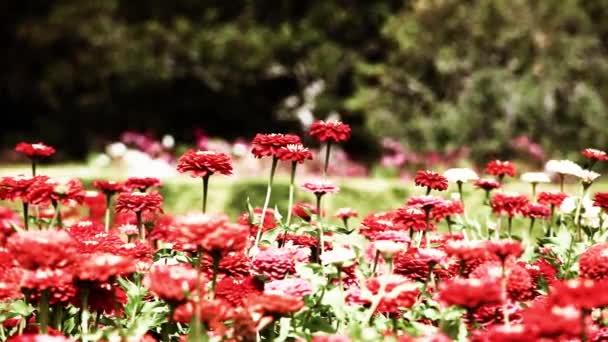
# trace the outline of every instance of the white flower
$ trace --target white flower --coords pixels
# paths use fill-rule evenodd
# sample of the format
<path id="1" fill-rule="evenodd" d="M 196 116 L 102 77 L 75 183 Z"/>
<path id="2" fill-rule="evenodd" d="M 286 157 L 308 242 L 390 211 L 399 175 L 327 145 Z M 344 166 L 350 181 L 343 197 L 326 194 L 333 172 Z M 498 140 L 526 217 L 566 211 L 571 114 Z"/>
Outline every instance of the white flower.
<path id="1" fill-rule="evenodd" d="M 116 142 L 116 143 L 111 144 L 106 147 L 106 153 L 112 158 L 119 158 L 125 155 L 127 151 L 127 149 L 126 145 L 120 142 Z"/>
<path id="2" fill-rule="evenodd" d="M 570 213 L 574 211 L 576 207 L 577 203 L 577 198 L 572 196 L 570 196 L 565 198 L 560 206 L 559 210 L 563 213 Z"/>
<path id="3" fill-rule="evenodd" d="M 392 258 L 393 255 L 400 251 L 407 249 L 407 245 L 403 243 L 396 242 L 391 240 L 379 240 L 372 242 L 376 250 L 382 254 L 384 258 Z"/>
<path id="4" fill-rule="evenodd" d="M 171 135 L 165 135 L 162 137 L 162 141 L 161 143 L 164 148 L 168 149 L 172 149 L 175 145 L 175 140 L 173 136 Z"/>
<path id="5" fill-rule="evenodd" d="M 322 264 L 327 264 L 346 265 L 344 266 L 350 265 L 356 256 L 353 250 L 343 247 L 338 247 L 329 251 L 325 251 L 320 257 Z"/>
<path id="6" fill-rule="evenodd" d="M 567 175 L 578 176 L 583 169 L 577 164 L 569 160 L 551 160 L 546 163 L 545 169 L 549 172 Z"/>
<path id="7" fill-rule="evenodd" d="M 464 183 L 470 181 L 475 180 L 479 178 L 476 172 L 471 169 L 467 168 L 452 168 L 445 171 L 444 175 L 448 180 L 448 181 L 453 183 L 460 182 Z"/>
<path id="8" fill-rule="evenodd" d="M 548 174 L 544 172 L 526 172 L 521 175 L 521 180 L 525 182 L 532 183 L 549 183 L 552 181 L 551 180 Z"/>
<path id="9" fill-rule="evenodd" d="M 590 170 L 581 170 L 577 176 L 581 179 L 583 183 L 590 184 L 596 179 L 600 176 L 600 174 Z"/>

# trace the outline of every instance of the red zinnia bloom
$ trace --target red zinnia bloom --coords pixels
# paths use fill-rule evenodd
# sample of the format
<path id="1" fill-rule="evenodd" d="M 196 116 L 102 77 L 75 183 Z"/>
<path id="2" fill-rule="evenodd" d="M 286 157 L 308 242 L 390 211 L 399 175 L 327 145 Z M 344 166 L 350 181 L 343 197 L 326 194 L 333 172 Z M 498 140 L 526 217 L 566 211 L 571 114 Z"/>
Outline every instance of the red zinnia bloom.
<path id="1" fill-rule="evenodd" d="M 215 293 L 217 298 L 225 300 L 233 306 L 237 307 L 242 305 L 244 299 L 251 295 L 261 294 L 265 284 L 257 278 L 250 276 L 245 277 L 225 277 L 216 284 Z"/>
<path id="2" fill-rule="evenodd" d="M 430 268 L 435 265 L 440 264 L 445 262 L 447 256 L 446 253 L 438 249 L 422 248 L 409 248 L 408 250 L 396 254 L 394 262 L 394 272 L 408 277 L 409 278 L 420 281 L 424 281 L 428 279 L 430 275 Z"/>
<path id="3" fill-rule="evenodd" d="M 297 246 L 314 248 L 318 246 L 319 242 L 317 238 L 309 235 L 299 235 L 289 233 L 285 234 L 280 234 L 277 240 L 286 245 L 290 242 L 293 246 Z M 329 248 L 329 243 L 325 241 L 326 248 Z"/>
<path id="4" fill-rule="evenodd" d="M 36 177 L 36 181 L 29 187 L 26 195 L 28 202 L 36 205 L 43 204 L 48 204 L 52 202 L 68 202 L 72 200 L 78 203 L 82 203 L 84 199 L 84 191 L 82 183 L 76 179 L 55 179 L 43 177 Z"/>
<path id="5" fill-rule="evenodd" d="M 560 306 L 574 306 L 580 309 L 592 310 L 594 308 L 608 306 L 608 281 L 604 280 L 578 279 L 570 279 L 572 280 L 559 281 L 552 283 L 550 294 L 548 298 L 548 302 L 553 305 Z"/>
<path id="6" fill-rule="evenodd" d="M 471 337 L 473 342 L 534 342 L 538 341 L 537 336 L 529 331 L 525 325 L 505 325 L 499 324 L 491 327 L 487 330 L 475 330 L 476 335 Z"/>
<path id="7" fill-rule="evenodd" d="M 149 212 L 154 213 L 159 212 L 163 212 L 162 207 L 161 209 L 163 199 L 161 195 L 157 193 L 135 192 L 128 193 L 127 191 L 119 194 L 116 204 L 116 212 Z"/>
<path id="8" fill-rule="evenodd" d="M 127 190 L 134 191 L 136 190 L 144 192 L 151 187 L 157 187 L 161 186 L 161 182 L 158 178 L 150 177 L 131 177 L 127 179 L 124 185 Z"/>
<path id="9" fill-rule="evenodd" d="M 248 311 L 258 313 L 264 316 L 270 316 L 275 317 L 287 315 L 298 311 L 304 307 L 304 302 L 299 298 L 276 294 L 252 294 L 245 300 L 244 305 Z"/>
<path id="10" fill-rule="evenodd" d="M 212 151 L 202 151 L 188 150 L 178 159 L 177 170 L 182 173 L 191 172 L 191 177 L 207 177 L 213 174 L 217 173 L 225 175 L 231 175 L 233 170 L 230 157 L 224 153 Z"/>
<path id="11" fill-rule="evenodd" d="M 556 280 L 557 272 L 556 268 L 544 259 L 538 259 L 532 263 L 518 262 L 518 264 L 527 270 L 533 281 L 535 287 L 538 287 L 540 284 L 540 279 L 543 278 L 544 282 L 550 285 Z"/>
<path id="12" fill-rule="evenodd" d="M 19 199 L 27 203 L 28 201 L 27 197 L 27 193 L 29 188 L 36 180 L 41 179 L 47 180 L 49 178 L 45 176 L 28 177 L 20 175 L 21 176 L 9 177 L 4 177 L 0 178 L 0 199 L 5 200 L 9 200 L 13 201 Z"/>
<path id="13" fill-rule="evenodd" d="M 443 191 L 448 188 L 448 182 L 447 178 L 440 174 L 436 172 L 427 170 L 420 170 L 416 172 L 415 180 L 415 184 L 418 186 L 426 187 L 434 190 Z"/>
<path id="14" fill-rule="evenodd" d="M 540 192 L 538 195 L 538 203 L 551 206 L 559 207 L 562 203 L 568 196 L 566 193 L 560 192 Z"/>
<path id="15" fill-rule="evenodd" d="M 256 134 L 252 142 L 253 147 L 252 150 L 252 154 L 257 158 L 261 158 L 267 156 L 277 156 L 278 150 L 282 147 L 289 145 L 301 144 L 301 140 L 298 136 L 290 134 Z"/>
<path id="16" fill-rule="evenodd" d="M 37 158 L 41 158 L 48 157 L 52 155 L 56 152 L 54 148 L 50 146 L 48 146 L 41 142 L 32 144 L 23 142 L 20 143 L 15 146 L 15 151 L 23 154 L 32 159 Z"/>
<path id="17" fill-rule="evenodd" d="M 399 230 L 404 228 L 399 226 L 393 221 L 396 216 L 396 211 L 387 211 L 389 212 L 372 213 L 368 215 L 361 221 L 361 225 L 359 230 L 361 234 L 372 240 L 374 239 L 374 236 L 380 232 L 390 230 Z M 416 208 L 417 211 L 421 212 L 421 210 Z M 424 223 L 424 217 L 423 220 Z"/>
<path id="18" fill-rule="evenodd" d="M 608 192 L 599 192 L 595 193 L 594 198 L 593 205 L 601 208 L 605 210 L 606 211 L 608 211 Z"/>
<path id="19" fill-rule="evenodd" d="M 528 271 L 519 265 L 514 263 L 507 263 L 506 267 L 508 268 L 507 279 L 507 291 L 510 298 L 515 301 L 526 300 L 532 298 L 535 287 L 532 279 Z M 502 276 L 502 266 L 496 262 L 488 262 L 479 266 L 470 274 L 470 278 L 487 279 L 492 279 L 496 282 L 499 283 Z"/>
<path id="20" fill-rule="evenodd" d="M 406 203 L 407 206 L 415 207 L 419 207 L 426 211 L 429 211 L 438 206 L 442 205 L 444 201 L 443 199 L 435 196 L 425 195 L 427 196 L 414 196 L 408 199 Z"/>
<path id="21" fill-rule="evenodd" d="M 264 285 L 264 293 L 273 293 L 303 298 L 302 297 L 313 293 L 313 288 L 309 281 L 301 278 L 293 277 L 295 278 L 287 278 L 278 280 L 274 280 Z"/>
<path id="22" fill-rule="evenodd" d="M 149 288 L 152 294 L 164 300 L 175 302 L 180 302 L 185 301 L 190 293 L 194 292 L 197 286 L 198 271 L 188 264 L 179 264 L 175 265 L 157 265 L 151 268 L 145 279 L 144 284 Z"/>
<path id="23" fill-rule="evenodd" d="M 431 212 L 431 216 L 434 220 L 438 222 L 445 218 L 445 217 L 450 216 L 456 215 L 464 213 L 464 208 L 461 201 L 456 200 L 445 200 L 438 205 L 434 206 Z"/>
<path id="24" fill-rule="evenodd" d="M 474 182 L 474 186 L 475 186 L 486 191 L 490 191 L 501 187 L 501 183 L 495 180 L 491 179 L 479 179 Z"/>
<path id="25" fill-rule="evenodd" d="M 350 137 L 351 130 L 350 126 L 339 121 L 324 121 L 318 120 L 311 125 L 309 134 L 313 137 L 322 142 L 328 141 L 329 140 L 333 142 L 342 142 L 347 141 Z"/>
<path id="26" fill-rule="evenodd" d="M 551 210 L 547 206 L 540 204 L 533 203 L 529 203 L 524 207 L 522 211 L 523 215 L 529 218 L 537 219 L 541 219 L 545 220 L 549 218 L 551 214 Z"/>
<path id="27" fill-rule="evenodd" d="M 106 195 L 112 195 L 116 193 L 121 192 L 125 190 L 125 185 L 120 182 L 104 180 L 97 180 L 93 181 L 92 186 L 102 192 Z"/>
<path id="28" fill-rule="evenodd" d="M 582 151 L 582 155 L 589 159 L 600 161 L 608 160 L 608 154 L 604 151 L 596 149 L 588 148 Z"/>
<path id="29" fill-rule="evenodd" d="M 506 175 L 513 177 L 516 175 L 516 170 L 515 166 L 512 162 L 508 161 L 495 160 L 489 162 L 486 166 L 486 173 L 492 175 L 503 177 Z"/>
<path id="30" fill-rule="evenodd" d="M 65 267 L 71 263 L 77 255 L 76 242 L 68 233 L 62 230 L 48 229 L 50 230 L 32 231 L 21 231 L 11 236 L 8 240 L 6 246 L 21 267 L 31 270 L 43 268 L 60 268 Z"/>
<path id="31" fill-rule="evenodd" d="M 253 211 L 255 220 L 251 220 L 250 217 L 249 212 L 244 212 L 239 216 L 238 221 L 239 224 L 249 226 L 250 228 L 250 236 L 256 236 L 258 229 L 258 225 L 253 224 L 252 221 L 258 222 L 260 221 L 263 208 L 255 208 Z M 267 208 L 263 222 L 262 227 L 262 232 L 266 232 L 273 229 L 277 227 L 277 222 L 274 215 L 274 210 L 270 208 Z"/>
<path id="32" fill-rule="evenodd" d="M 340 188 L 331 182 L 327 180 L 316 180 L 318 181 L 304 183 L 302 186 L 303 190 L 311 192 L 317 196 L 321 196 L 328 193 L 335 193 L 339 192 Z"/>
<path id="33" fill-rule="evenodd" d="M 581 320 L 581 313 L 579 309 L 571 305 L 561 306 L 554 306 L 542 301 L 537 301 L 530 307 L 523 311 L 523 321 L 530 331 L 534 333 L 539 341 L 548 340 L 553 340 L 566 341 L 579 338 L 583 328 Z"/>
<path id="34" fill-rule="evenodd" d="M 608 279 L 608 243 L 599 243 L 590 247 L 586 251 L 582 253 L 579 259 L 579 269 L 581 277 L 598 280 L 603 279 Z"/>
<path id="35" fill-rule="evenodd" d="M 178 218 L 174 224 L 180 239 L 187 243 L 191 243 L 196 245 L 200 245 L 205 252 L 213 254 L 225 254 L 232 251 L 240 252 L 247 247 L 249 232 L 249 227 L 239 224 L 230 223 L 226 215 L 191 214 L 186 216 Z"/>
<path id="36" fill-rule="evenodd" d="M 496 256 L 503 261 L 510 257 L 516 258 L 522 255 L 524 250 L 522 245 L 520 241 L 515 240 L 503 239 L 504 240 L 490 241 L 486 242 L 486 246 L 488 251 Z"/>
<path id="37" fill-rule="evenodd" d="M 528 198 L 524 195 L 516 194 L 511 194 L 497 193 L 490 199 L 490 204 L 494 213 L 497 215 L 506 216 L 512 217 L 518 214 L 523 214 L 525 208 L 529 202 Z"/>
<path id="38" fill-rule="evenodd" d="M 346 219 L 354 217 L 358 217 L 358 212 L 355 210 L 349 207 L 344 207 L 346 208 L 342 208 L 338 209 L 334 216 L 335 217 L 343 220 Z"/>
<path id="39" fill-rule="evenodd" d="M 456 305 L 471 310 L 486 304 L 498 304 L 502 302 L 502 290 L 499 283 L 493 279 L 482 279 L 472 278 L 470 279 L 457 278 L 443 282 L 439 285 L 439 300 L 448 305 Z"/>
<path id="40" fill-rule="evenodd" d="M 79 258 L 78 268 L 75 273 L 75 277 L 81 280 L 88 281 L 105 282 L 114 277 L 127 275 L 135 271 L 135 261 L 129 257 L 111 254 L 109 253 L 95 253 Z"/>
<path id="41" fill-rule="evenodd" d="M 252 264 L 252 270 L 257 274 L 263 275 L 269 279 L 273 280 L 285 278 L 286 274 L 291 274 L 295 272 L 295 259 L 293 250 L 282 248 L 268 248 L 270 249 L 263 250 L 253 257 Z"/>
<path id="42" fill-rule="evenodd" d="M 309 160 L 313 159 L 313 156 L 311 152 L 301 144 L 288 144 L 277 149 L 276 155 L 280 160 L 285 161 L 289 161 L 301 163 L 308 159 Z"/>
<path id="43" fill-rule="evenodd" d="M 425 223 L 426 216 L 425 212 L 421 208 L 414 207 L 404 206 L 406 207 L 401 207 L 397 210 L 393 219 L 393 223 L 400 225 L 405 229 L 410 229 L 416 231 L 421 231 L 426 230 L 426 221 Z M 428 228 L 434 228 L 434 224 L 432 226 Z"/>
<path id="44" fill-rule="evenodd" d="M 247 255 L 243 252 L 230 252 L 222 256 L 219 266 L 219 273 L 228 276 L 236 277 L 243 276 L 247 276 L 250 274 L 251 264 L 250 260 Z M 212 259 L 210 256 L 206 256 L 203 260 L 202 264 L 208 270 L 212 270 Z"/>
<path id="45" fill-rule="evenodd" d="M 381 289 L 384 289 L 382 297 L 378 306 L 377 311 L 383 313 L 398 313 L 401 308 L 409 308 L 414 305 L 420 293 L 420 292 L 413 282 L 407 278 L 399 275 L 389 274 L 368 279 L 365 284 L 366 288 L 370 291 L 373 296 L 380 294 Z"/>
<path id="46" fill-rule="evenodd" d="M 301 218 L 306 221 L 310 221 L 311 219 L 311 214 L 318 214 L 316 209 L 315 206 L 309 203 L 303 202 L 299 202 L 295 203 L 292 209 L 292 214 Z"/>
<path id="47" fill-rule="evenodd" d="M 31 333 L 27 333 L 29 334 L 18 335 L 11 337 L 7 342 L 76 342 L 76 340 L 60 335 L 62 334 L 54 335 L 41 334 Z"/>

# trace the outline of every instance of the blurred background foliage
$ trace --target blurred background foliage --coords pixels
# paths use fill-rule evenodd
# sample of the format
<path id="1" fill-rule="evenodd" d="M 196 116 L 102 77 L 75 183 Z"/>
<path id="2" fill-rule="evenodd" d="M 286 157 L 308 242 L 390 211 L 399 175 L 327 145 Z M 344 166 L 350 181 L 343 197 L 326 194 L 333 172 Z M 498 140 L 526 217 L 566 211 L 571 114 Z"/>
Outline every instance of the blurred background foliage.
<path id="1" fill-rule="evenodd" d="M 470 145 L 473 160 L 483 160 L 489 157 L 510 157 L 514 152 L 509 142 L 522 134 L 541 144 L 549 154 L 558 156 L 587 147 L 605 148 L 608 144 L 608 23 L 608 0 L 457 0 L 377 1 L 200 0 L 65 0 L 49 1 L 23 0 L 0 2 L 0 34 L 5 52 L 0 55 L 0 107 L 3 117 L 1 143 L 7 147 L 22 139 L 43 140 L 60 148 L 66 158 L 83 158 L 88 150 L 128 129 L 170 133 L 183 140 L 192 139 L 192 127 L 200 127 L 211 135 L 229 138 L 250 137 L 257 132 L 288 131 L 301 133 L 307 114 L 323 119 L 334 112 L 354 127 L 354 138 L 345 148 L 352 156 L 372 160 L 379 155 L 381 137 L 394 137 L 414 151 L 447 151 Z"/>

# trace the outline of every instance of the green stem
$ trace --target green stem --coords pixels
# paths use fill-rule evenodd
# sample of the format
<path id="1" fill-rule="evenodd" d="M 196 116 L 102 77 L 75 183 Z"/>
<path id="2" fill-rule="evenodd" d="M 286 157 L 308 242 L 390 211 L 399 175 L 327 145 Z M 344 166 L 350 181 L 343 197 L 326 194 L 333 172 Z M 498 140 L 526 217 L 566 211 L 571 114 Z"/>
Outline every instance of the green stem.
<path id="1" fill-rule="evenodd" d="M 40 299 L 39 310 L 40 317 L 39 318 L 40 330 L 42 334 L 46 334 L 48 330 L 49 316 L 49 299 L 50 293 L 48 289 L 42 291 Z"/>
<path id="2" fill-rule="evenodd" d="M 286 222 L 286 225 L 289 226 L 291 221 L 293 205 L 295 189 L 295 184 L 294 186 L 296 170 L 297 166 L 297 162 L 293 161 L 291 171 L 290 178 L 289 195 L 288 210 Z"/>
<path id="3" fill-rule="evenodd" d="M 81 336 L 83 341 L 87 341 L 88 329 L 88 322 L 90 314 L 89 311 L 89 289 L 86 285 L 82 288 L 81 305 Z"/>
<path id="4" fill-rule="evenodd" d="M 372 276 L 375 276 L 378 263 L 380 254 L 380 251 L 376 250 L 375 256 L 374 258 L 374 262 L 372 270 Z"/>
<path id="5" fill-rule="evenodd" d="M 535 223 L 535 219 L 533 218 L 530 219 L 529 232 L 529 238 L 532 239 L 533 228 Z"/>
<path id="6" fill-rule="evenodd" d="M 32 172 L 32 176 L 36 177 L 36 160 L 34 159 L 32 159 L 32 166 L 31 164 Z"/>
<path id="7" fill-rule="evenodd" d="M 580 200 L 578 201 L 575 214 L 574 222 L 577 228 L 577 237 L 578 241 L 582 241 L 582 235 L 581 216 L 580 216 L 583 200 L 585 198 L 588 188 L 588 186 L 583 185 L 583 188 Z"/>
<path id="8" fill-rule="evenodd" d="M 257 247 L 259 244 L 261 239 L 263 224 L 271 196 L 273 180 L 278 162 L 278 158 L 275 156 L 273 156 L 270 174 L 269 180 L 268 181 L 266 195 L 262 211 L 261 216 L 260 222 L 258 224 L 258 228 L 255 241 L 254 247 Z"/>
<path id="9" fill-rule="evenodd" d="M 322 194 L 317 194 L 316 197 L 316 204 L 317 214 L 318 218 L 317 223 L 319 227 L 319 239 L 318 254 L 317 254 L 320 261 L 320 257 L 324 252 L 324 232 L 323 223 L 321 217 L 321 202 Z"/>
<path id="10" fill-rule="evenodd" d="M 110 224 L 111 204 L 111 199 L 112 195 L 108 193 L 107 192 L 105 196 L 106 198 L 105 221 L 104 219 L 105 226 L 105 232 L 108 233 L 109 231 Z"/>
<path id="11" fill-rule="evenodd" d="M 461 205 L 462 203 L 463 210 L 465 217 L 467 217 L 466 213 L 466 209 L 465 204 L 463 193 L 463 182 L 461 181 L 457 181 L 457 185 L 460 199 Z"/>
<path id="12" fill-rule="evenodd" d="M 564 181 L 565 177 L 563 173 L 562 175 L 560 172 L 559 176 L 560 180 L 560 192 L 564 192 Z"/>
<path id="13" fill-rule="evenodd" d="M 49 228 L 54 228 L 57 223 L 57 226 L 62 227 L 62 223 L 61 218 L 59 201 L 58 203 L 56 200 L 52 200 L 52 205 L 55 211 L 54 215 L 49 225 Z"/>
<path id="14" fill-rule="evenodd" d="M 137 227 L 139 234 L 140 237 L 140 241 L 145 241 L 146 237 L 145 227 L 144 226 L 142 222 L 142 213 L 141 211 L 137 211 L 136 213 L 135 211 L 136 217 L 136 221 Z"/>
<path id="15" fill-rule="evenodd" d="M 217 274 L 218 274 L 221 255 L 214 253 L 213 255 L 212 253 L 213 271 L 211 286 L 211 293 L 213 299 L 215 295 L 215 290 L 217 279 Z"/>
<path id="16" fill-rule="evenodd" d="M 206 213 L 207 203 L 208 188 L 210 175 L 205 175 L 207 176 L 202 177 L 203 187 L 203 192 L 202 207 L 202 211 L 204 215 Z"/>
<path id="17" fill-rule="evenodd" d="M 532 201 L 535 202 L 536 200 L 536 193 L 537 183 L 533 182 L 532 184 L 531 182 L 532 190 Z"/>
<path id="18" fill-rule="evenodd" d="M 331 141 L 328 140 L 327 143 L 325 158 L 324 172 L 324 176 L 327 177 L 327 174 L 329 162 L 330 157 L 331 145 Z"/>
<path id="19" fill-rule="evenodd" d="M 24 227 L 26 231 L 29 229 L 29 203 L 25 202 L 23 202 L 23 211 Z"/>
<path id="20" fill-rule="evenodd" d="M 505 261 L 503 259 L 502 263 L 501 274 L 501 284 L 503 295 L 503 317 L 505 325 L 508 327 L 510 326 L 508 310 L 508 302 L 507 281 L 507 273 Z"/>
<path id="21" fill-rule="evenodd" d="M 514 217 L 510 216 L 508 218 L 508 235 L 510 239 L 512 236 L 512 224 L 513 218 Z"/>

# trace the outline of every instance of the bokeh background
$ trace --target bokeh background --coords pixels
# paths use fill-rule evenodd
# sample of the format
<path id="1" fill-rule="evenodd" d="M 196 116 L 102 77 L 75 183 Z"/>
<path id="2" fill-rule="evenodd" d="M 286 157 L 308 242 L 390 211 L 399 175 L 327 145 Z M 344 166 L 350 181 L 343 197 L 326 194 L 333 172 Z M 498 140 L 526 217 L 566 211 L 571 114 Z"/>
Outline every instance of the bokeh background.
<path id="1" fill-rule="evenodd" d="M 90 152 L 119 137 L 127 129 L 161 137 L 170 133 L 178 142 L 195 143 L 197 128 L 206 135 L 225 139 L 250 138 L 257 132 L 304 132 L 310 120 L 335 115 L 354 127 L 354 137 L 345 147 L 352 157 L 368 165 L 381 159 L 384 138 L 391 137 L 407 151 L 451 157 L 464 155 L 472 161 L 483 161 L 490 157 L 515 158 L 521 148 L 531 150 L 532 158 L 567 157 L 590 145 L 599 148 L 608 146 L 608 23 L 608 2 L 600 0 L 487 1 L 483 0 L 353 1 L 234 0 L 230 1 L 201 0 L 111 0 L 95 1 L 67 0 L 49 1 L 1 1 L 0 108 L 3 117 L 0 143 L 8 149 L 21 140 L 42 140 L 59 148 L 58 160 L 84 160 Z"/>

